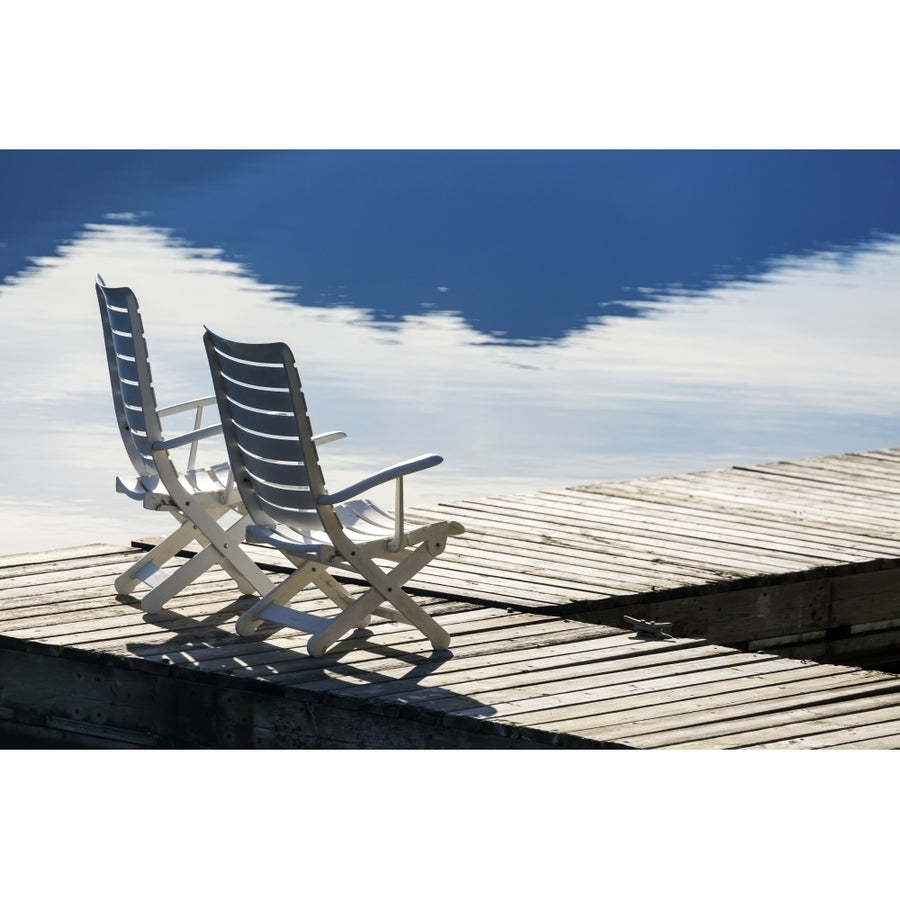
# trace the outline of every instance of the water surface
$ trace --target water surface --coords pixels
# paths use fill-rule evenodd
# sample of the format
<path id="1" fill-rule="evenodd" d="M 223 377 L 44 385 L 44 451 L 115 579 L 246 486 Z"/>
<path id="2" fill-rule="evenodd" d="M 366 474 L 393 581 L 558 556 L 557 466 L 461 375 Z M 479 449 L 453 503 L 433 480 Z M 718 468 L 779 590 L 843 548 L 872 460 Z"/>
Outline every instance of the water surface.
<path id="1" fill-rule="evenodd" d="M 110 285 L 129 284 L 141 300 L 159 398 L 164 403 L 210 391 L 201 339 L 204 324 L 227 336 L 251 340 L 286 339 L 298 358 L 314 429 L 343 428 L 351 437 L 322 450 L 330 488 L 420 452 L 440 452 L 446 462 L 408 481 L 409 499 L 421 503 L 898 445 L 897 346 L 900 274 L 900 162 L 894 153 L 113 153 L 0 153 L 0 363 L 5 440 L 1 455 L 0 552 L 10 553 L 100 540 L 119 541 L 168 529 L 167 516 L 148 513 L 113 491 L 115 473 L 128 471 L 112 414 L 93 280 L 98 271 Z"/>

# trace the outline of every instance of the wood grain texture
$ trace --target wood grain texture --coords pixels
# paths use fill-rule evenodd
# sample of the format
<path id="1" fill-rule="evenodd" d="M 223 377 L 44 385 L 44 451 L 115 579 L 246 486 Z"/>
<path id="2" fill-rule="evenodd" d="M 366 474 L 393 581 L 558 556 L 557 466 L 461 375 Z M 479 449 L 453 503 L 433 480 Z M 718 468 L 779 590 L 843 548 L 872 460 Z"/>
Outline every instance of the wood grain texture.
<path id="1" fill-rule="evenodd" d="M 95 545 L 0 558 L 0 734 L 63 735 L 67 745 L 150 747 L 621 748 L 900 748 L 900 676 L 834 663 L 867 652 L 889 657 L 900 645 L 900 450 L 882 451 L 465 501 L 413 509 L 412 519 L 457 518 L 468 530 L 411 583 L 423 605 L 453 636 L 450 652 L 434 652 L 413 628 L 378 620 L 318 660 L 305 654 L 305 634 L 271 627 L 252 640 L 234 634 L 234 621 L 251 602 L 215 567 L 156 614 L 142 614 L 138 596 L 116 597 L 112 581 L 140 552 L 132 546 Z M 644 637 L 622 627 L 624 614 L 673 623 L 671 639 Z M 252 553 L 280 579 L 289 571 L 283 558 L 255 547 Z M 328 606 L 314 591 L 303 591 L 294 605 L 313 614 Z"/>

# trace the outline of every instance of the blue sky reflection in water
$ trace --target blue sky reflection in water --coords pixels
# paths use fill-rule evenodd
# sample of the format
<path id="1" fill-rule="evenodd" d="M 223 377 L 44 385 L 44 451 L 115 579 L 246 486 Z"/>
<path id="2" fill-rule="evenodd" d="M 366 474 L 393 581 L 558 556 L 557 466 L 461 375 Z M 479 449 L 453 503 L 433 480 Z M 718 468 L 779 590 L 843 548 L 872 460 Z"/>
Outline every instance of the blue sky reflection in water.
<path id="1" fill-rule="evenodd" d="M 113 421 L 93 285 L 94 273 L 133 287 L 141 300 L 161 402 L 208 393 L 209 379 L 200 341 L 203 323 L 230 337 L 288 340 L 299 359 L 315 429 L 344 428 L 351 438 L 325 448 L 331 486 L 418 452 L 439 451 L 447 462 L 409 481 L 410 501 L 422 503 L 899 444 L 896 336 L 900 325 L 900 154 L 875 152 L 454 152 L 88 153 L 0 153 L 0 268 L 2 411 L 9 430 L 3 447 L 0 552 L 43 549 L 94 540 L 122 541 L 166 527 L 113 490 L 114 474 L 128 469 Z"/>

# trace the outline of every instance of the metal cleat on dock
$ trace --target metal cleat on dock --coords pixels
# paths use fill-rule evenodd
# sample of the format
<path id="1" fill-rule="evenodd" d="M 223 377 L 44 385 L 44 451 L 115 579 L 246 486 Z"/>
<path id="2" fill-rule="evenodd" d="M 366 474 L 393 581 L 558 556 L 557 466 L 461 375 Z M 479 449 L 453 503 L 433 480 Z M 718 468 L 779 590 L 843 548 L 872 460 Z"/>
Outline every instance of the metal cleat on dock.
<path id="1" fill-rule="evenodd" d="M 625 622 L 637 633 L 656 637 L 673 638 L 673 636 L 666 631 L 672 627 L 672 622 L 658 622 L 639 619 L 626 615 L 624 617 Z"/>

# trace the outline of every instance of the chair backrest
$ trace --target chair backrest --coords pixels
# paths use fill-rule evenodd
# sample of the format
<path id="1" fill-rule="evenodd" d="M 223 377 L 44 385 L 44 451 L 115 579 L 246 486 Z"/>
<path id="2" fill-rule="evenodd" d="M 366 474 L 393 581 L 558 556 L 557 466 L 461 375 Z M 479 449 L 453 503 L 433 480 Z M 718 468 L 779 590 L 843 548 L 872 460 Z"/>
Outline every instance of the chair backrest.
<path id="1" fill-rule="evenodd" d="M 124 446 L 137 475 L 142 478 L 157 478 L 158 473 L 150 451 L 152 443 L 162 438 L 162 434 L 141 317 L 135 294 L 127 287 L 110 288 L 106 286 L 99 274 L 95 283 L 100 310 L 115 414 Z"/>
<path id="2" fill-rule="evenodd" d="M 325 493 L 325 486 L 299 377 L 291 349 L 284 343 L 249 344 L 227 340 L 207 330 L 204 339 L 230 461 L 236 484 L 249 514 L 259 524 L 285 524 L 300 529 L 328 527 L 333 524 L 317 507 L 316 498 Z"/>

